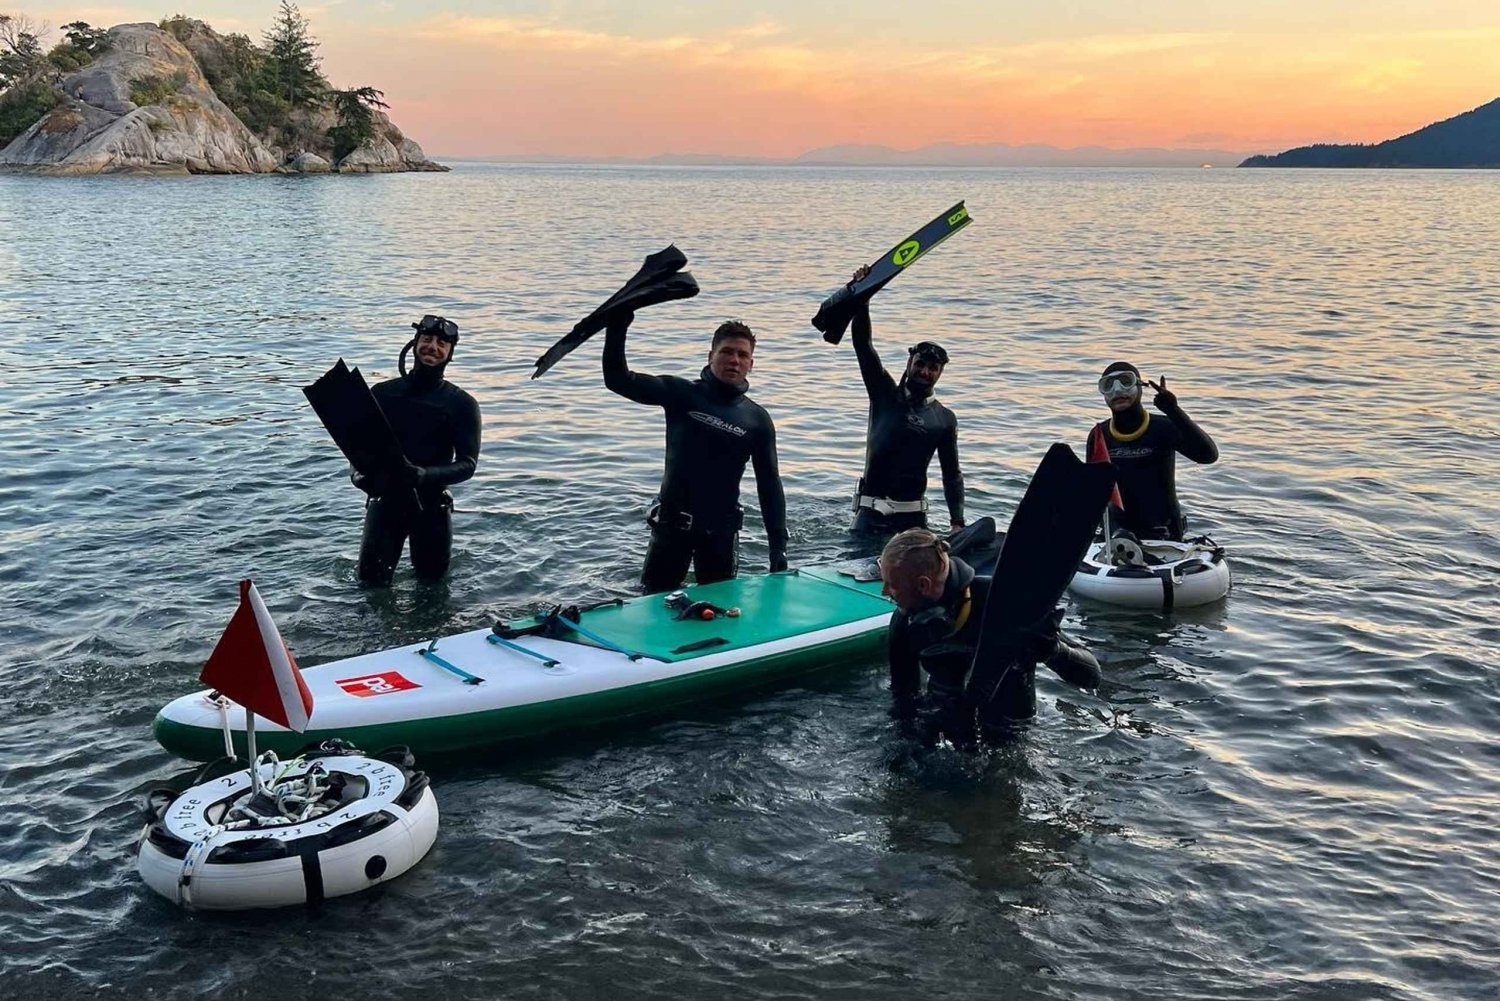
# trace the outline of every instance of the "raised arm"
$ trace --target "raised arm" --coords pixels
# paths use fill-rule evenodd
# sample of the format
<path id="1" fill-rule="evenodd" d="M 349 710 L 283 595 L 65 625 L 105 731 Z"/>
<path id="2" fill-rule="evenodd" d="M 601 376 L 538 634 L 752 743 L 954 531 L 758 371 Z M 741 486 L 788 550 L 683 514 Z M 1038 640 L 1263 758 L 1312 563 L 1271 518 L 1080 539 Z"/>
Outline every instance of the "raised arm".
<path id="1" fill-rule="evenodd" d="M 863 381 L 867 392 L 872 398 L 879 394 L 886 394 L 895 392 L 895 382 L 883 366 L 873 344 L 872 327 L 869 309 L 869 301 L 865 300 L 857 307 L 852 320 L 851 338 Z"/>
<path id="2" fill-rule="evenodd" d="M 1181 409 L 1174 393 L 1168 390 L 1164 375 L 1159 382 L 1147 382 L 1156 392 L 1152 404 L 1169 417 L 1181 434 L 1175 446 L 1177 451 L 1192 461 L 1201 464 L 1211 464 L 1217 461 L 1219 455 L 1217 447 L 1209 435 L 1200 428 Z"/>
<path id="3" fill-rule="evenodd" d="M 628 367 L 625 350 L 626 334 L 633 317 L 631 313 L 612 315 L 606 328 L 606 336 L 602 359 L 602 370 L 606 387 L 617 394 L 638 403 L 662 406 L 669 404 L 672 395 L 667 380 L 661 377 L 632 372 Z"/>
<path id="4" fill-rule="evenodd" d="M 757 483 L 757 492 L 768 539 L 771 573 L 787 569 L 787 555 L 788 533 L 786 525 L 786 509 L 784 491 L 780 478 L 774 424 L 767 418 L 765 431 L 752 454 L 752 461 Z"/>

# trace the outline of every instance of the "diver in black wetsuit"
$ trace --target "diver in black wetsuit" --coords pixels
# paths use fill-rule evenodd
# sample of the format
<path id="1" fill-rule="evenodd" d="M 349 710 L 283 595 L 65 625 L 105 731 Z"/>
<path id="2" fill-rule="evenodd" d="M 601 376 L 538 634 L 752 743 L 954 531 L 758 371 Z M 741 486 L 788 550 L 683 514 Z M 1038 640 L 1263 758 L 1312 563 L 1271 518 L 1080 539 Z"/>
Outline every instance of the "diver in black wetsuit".
<path id="1" fill-rule="evenodd" d="M 729 320 L 714 332 L 707 364 L 695 382 L 672 376 L 643 375 L 629 370 L 625 353 L 626 334 L 634 315 L 628 312 L 613 316 L 607 327 L 602 363 L 605 385 L 614 392 L 638 403 L 663 407 L 666 420 L 665 466 L 659 494 L 647 519 L 652 531 L 641 579 L 647 593 L 676 589 L 683 583 L 691 562 L 700 584 L 736 577 L 738 534 L 743 518 L 739 502 L 740 484 L 747 460 L 753 463 L 761 509 L 769 541 L 771 572 L 785 571 L 787 538 L 784 494 L 779 475 L 774 424 L 766 411 L 747 396 L 746 378 L 753 367 L 754 335 L 745 324 Z"/>
<path id="2" fill-rule="evenodd" d="M 1216 444 L 1181 409 L 1174 394 L 1167 389 L 1165 376 L 1158 384 L 1141 378 L 1138 368 L 1127 362 L 1116 362 L 1107 367 L 1097 384 L 1113 415 L 1090 430 L 1087 453 L 1091 459 L 1098 455 L 1100 440 L 1117 470 L 1117 483 L 1123 508 L 1111 506 L 1109 514 L 1112 529 L 1124 528 L 1140 539 L 1183 540 L 1186 523 L 1175 492 L 1175 456 L 1178 452 L 1198 464 L 1212 464 L 1219 458 Z M 1161 413 L 1154 415 L 1147 412 L 1141 403 L 1143 384 L 1155 389 L 1153 404 Z"/>
<path id="3" fill-rule="evenodd" d="M 1101 679 L 1098 661 L 1085 649 L 1068 641 L 1060 632 L 1061 608 L 1035 625 L 1027 637 L 1018 659 L 997 672 L 973 664 L 992 581 L 949 552 L 946 542 L 924 529 L 913 529 L 898 534 L 886 546 L 880 558 L 884 590 L 896 603 L 888 635 L 888 653 L 894 716 L 930 743 L 940 732 L 961 748 L 972 748 L 980 736 L 992 741 L 1035 714 L 1035 665 L 1041 661 L 1070 684 L 1082 689 L 1096 689 Z M 982 676 L 984 691 L 977 690 L 976 676 Z M 924 693 L 921 674 L 928 676 Z"/>
<path id="4" fill-rule="evenodd" d="M 459 336 L 457 325 L 443 317 L 428 315 L 412 325 L 417 332 L 398 358 L 402 376 L 374 385 L 371 390 L 396 435 L 407 461 L 399 482 L 379 482 L 351 468 L 351 481 L 368 495 L 358 567 L 361 582 L 388 587 L 408 536 L 413 569 L 418 579 L 436 580 L 448 571 L 452 540 L 451 513 L 453 501 L 446 487 L 470 479 L 476 470 L 482 428 L 478 406 L 471 396 L 443 378 Z M 404 363 L 408 352 L 413 350 L 414 366 L 408 373 Z"/>
<path id="5" fill-rule="evenodd" d="M 957 422 L 954 414 L 931 395 L 949 359 L 945 349 L 932 341 L 923 341 L 909 349 L 907 364 L 898 384 L 884 368 L 873 345 L 868 300 L 855 311 L 852 323 L 852 341 L 869 400 L 866 463 L 855 497 L 855 517 L 851 530 L 856 534 L 885 536 L 913 527 L 927 527 L 927 474 L 934 451 L 939 457 L 951 531 L 964 527 L 964 484 L 957 451 Z M 859 280 L 867 269 L 855 272 L 854 280 Z"/>

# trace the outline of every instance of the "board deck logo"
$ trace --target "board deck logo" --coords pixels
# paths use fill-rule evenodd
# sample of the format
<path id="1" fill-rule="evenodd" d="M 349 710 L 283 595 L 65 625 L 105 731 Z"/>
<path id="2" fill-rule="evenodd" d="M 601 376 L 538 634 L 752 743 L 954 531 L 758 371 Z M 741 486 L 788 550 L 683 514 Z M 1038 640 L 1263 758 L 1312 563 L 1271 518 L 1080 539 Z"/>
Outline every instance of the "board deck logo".
<path id="1" fill-rule="evenodd" d="M 968 214 L 966 208 L 960 208 L 959 210 L 948 217 L 947 223 L 951 226 L 955 225 L 959 222 L 968 218 Z"/>
<path id="2" fill-rule="evenodd" d="M 358 697 L 367 697 L 420 688 L 419 684 L 410 680 L 397 671 L 389 671 L 381 673 L 337 680 L 336 684 L 348 694 Z"/>
<path id="3" fill-rule="evenodd" d="M 921 248 L 920 243 L 915 239 L 907 241 L 899 246 L 892 255 L 892 262 L 899 267 L 904 267 L 917 256 Z"/>

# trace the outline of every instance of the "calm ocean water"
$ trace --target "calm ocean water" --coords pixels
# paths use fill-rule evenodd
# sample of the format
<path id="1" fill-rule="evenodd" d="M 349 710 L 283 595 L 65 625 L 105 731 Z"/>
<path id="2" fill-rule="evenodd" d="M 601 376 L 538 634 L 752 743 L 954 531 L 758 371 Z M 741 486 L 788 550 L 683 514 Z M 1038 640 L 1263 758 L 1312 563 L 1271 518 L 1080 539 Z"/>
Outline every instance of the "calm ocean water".
<path id="1" fill-rule="evenodd" d="M 1479 999 L 1500 996 L 1500 688 L 1495 397 L 1500 350 L 1500 173 L 1060 170 L 604 169 L 466 164 L 441 177 L 0 180 L 0 944 L 0 995 L 33 998 L 632 998 Z M 1039 721 L 1023 745 L 982 763 L 940 754 L 918 766 L 896 761 L 881 664 L 827 671 L 793 686 L 634 728 L 434 768 L 443 826 L 431 857 L 404 879 L 310 915 L 190 916 L 151 896 L 133 872 L 141 792 L 184 771 L 148 733 L 156 709 L 189 689 L 249 574 L 304 665 L 480 625 L 548 599 L 628 591 L 644 551 L 643 508 L 660 473 L 660 415 L 605 392 L 592 344 L 534 383 L 527 363 L 667 241 L 686 251 L 704 294 L 641 314 L 631 359 L 642 370 L 695 374 L 719 319 L 744 317 L 762 337 L 752 391 L 777 419 L 796 564 L 838 556 L 861 457 L 865 406 L 851 350 L 824 345 L 806 319 L 842 276 L 960 197 L 977 222 L 880 294 L 876 340 L 892 366 L 918 336 L 942 340 L 955 358 L 940 393 L 958 415 L 971 514 L 1006 518 L 1049 442 L 1080 443 L 1101 412 L 1093 377 L 1116 357 L 1163 376 L 1222 449 L 1220 465 L 1179 470 L 1191 522 L 1232 548 L 1236 587 L 1224 605 L 1164 617 L 1070 605 L 1068 626 L 1101 653 L 1108 681 L 1096 698 L 1041 678 Z M 299 389 L 340 356 L 375 378 L 392 374 L 409 321 L 442 311 L 465 331 L 449 374 L 481 401 L 486 433 L 478 476 L 458 490 L 456 558 L 448 586 L 363 593 L 352 581 L 362 505 Z M 744 562 L 763 568 L 765 543 L 753 518 Z"/>

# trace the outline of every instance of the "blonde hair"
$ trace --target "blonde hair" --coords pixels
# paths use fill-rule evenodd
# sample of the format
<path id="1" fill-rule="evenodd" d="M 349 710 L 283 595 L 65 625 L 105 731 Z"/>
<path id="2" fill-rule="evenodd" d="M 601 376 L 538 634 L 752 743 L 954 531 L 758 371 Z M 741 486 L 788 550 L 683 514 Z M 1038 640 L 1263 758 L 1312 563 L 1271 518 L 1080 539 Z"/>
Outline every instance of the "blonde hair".
<path id="1" fill-rule="evenodd" d="M 902 532 L 893 537 L 885 546 L 880 557 L 880 564 L 889 574 L 905 576 L 910 575 L 936 578 L 941 570 L 944 555 L 948 550 L 948 543 L 927 529 L 913 528 Z"/>

